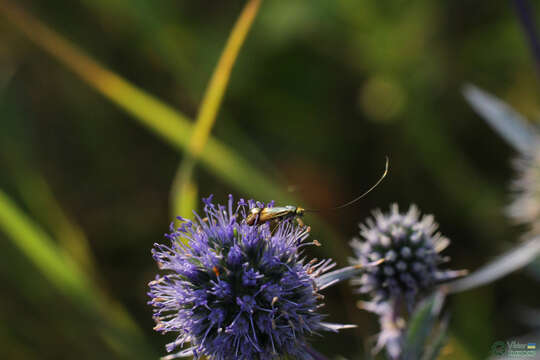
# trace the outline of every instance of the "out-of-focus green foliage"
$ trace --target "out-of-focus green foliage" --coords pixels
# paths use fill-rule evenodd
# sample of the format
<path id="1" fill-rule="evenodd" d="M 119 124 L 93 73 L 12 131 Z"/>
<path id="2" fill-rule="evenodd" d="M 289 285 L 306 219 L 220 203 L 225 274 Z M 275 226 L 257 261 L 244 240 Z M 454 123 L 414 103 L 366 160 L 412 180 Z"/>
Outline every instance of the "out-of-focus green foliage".
<path id="1" fill-rule="evenodd" d="M 120 354 L 126 357 L 143 359 L 152 356 L 152 351 L 145 342 L 138 329 L 123 309 L 110 302 L 81 269 L 79 265 L 70 257 L 65 255 L 43 231 L 29 220 L 4 193 L 0 191 L 0 227 L 13 242 L 60 292 L 86 313 L 88 331 L 92 330 L 102 335 L 107 342 Z"/>
<path id="2" fill-rule="evenodd" d="M 420 359 L 425 360 L 437 358 L 446 340 L 447 325 L 448 319 L 439 320 L 444 299 L 444 294 L 440 293 L 436 293 L 417 305 L 408 322 L 408 326 L 404 341 L 404 359 Z"/>
<path id="3" fill-rule="evenodd" d="M 197 210 L 197 187 L 193 177 L 196 163 L 206 145 L 214 124 L 228 84 L 234 64 L 260 7 L 261 0 L 250 0 L 246 4 L 233 28 L 211 78 L 200 106 L 188 147 L 187 153 L 176 173 L 171 191 L 171 199 L 173 215 L 178 215 L 188 218 L 192 216 L 192 211 Z"/>
<path id="4" fill-rule="evenodd" d="M 461 85 L 469 81 L 496 94 L 530 119 L 538 119 L 538 85 L 524 37 L 509 2 L 357 1 L 265 0 L 237 62 L 214 129 L 200 160 L 207 170 L 198 172 L 194 185 L 202 196 L 213 193 L 221 200 L 228 194 L 257 196 L 260 200 L 301 198 L 314 207 L 332 207 L 360 193 L 378 177 L 386 154 L 390 155 L 390 174 L 383 184 L 358 205 L 339 211 L 318 214 L 335 229 L 332 237 L 313 226 L 313 236 L 323 243 L 318 255 L 335 254 L 341 266 L 346 264 L 347 241 L 356 233 L 356 226 L 374 207 L 386 207 L 391 200 L 406 204 L 413 202 L 437 216 L 442 232 L 453 240 L 450 252 L 454 267 L 474 270 L 517 239 L 519 232 L 504 219 L 501 209 L 508 202 L 507 185 L 514 172 L 508 163 L 513 151 L 478 119 L 461 97 Z M 192 127 L 189 118 L 195 118 L 210 76 L 233 25 L 246 2 L 87 0 L 80 2 L 26 0 L 13 2 L 99 61 L 95 63 L 77 55 L 61 65 L 23 37 L 15 25 L 0 14 L 0 89 L 3 111 L 0 120 L 0 187 L 14 200 L 44 228 L 48 249 L 35 254 L 49 259 L 74 255 L 61 250 L 60 223 L 86 238 L 96 271 L 95 286 L 124 304 L 159 353 L 166 338 L 153 333 L 150 311 L 146 305 L 146 284 L 157 272 L 149 251 L 153 242 L 160 241 L 171 220 L 169 194 L 181 153 L 188 147 Z M 78 276 L 74 272 L 46 277 L 1 234 L 1 274 L 8 295 L 1 298 L 0 357 L 5 358 L 118 358 L 67 296 L 50 290 L 48 281 Z M 513 310 L 516 304 L 534 304 L 537 297 L 526 277 L 518 273 L 485 289 L 455 296 L 450 331 L 454 336 L 441 353 L 449 358 L 463 354 L 475 358 L 484 357 L 493 341 L 525 331 Z M 326 309 L 332 321 L 359 324 L 359 329 L 314 342 L 320 352 L 356 357 L 364 352 L 356 339 L 371 336 L 378 330 L 375 318 L 356 310 L 350 288 L 344 285 L 328 293 Z M 73 75 L 73 70 L 120 107 L 114 107 Z M 32 195 L 28 189 L 39 183 L 49 185 Z M 90 72 L 102 63 L 113 72 Z M 29 36 L 40 39 L 45 33 L 38 30 Z M 30 231 L 26 223 L 19 223 L 20 232 Z M 133 126 L 132 115 L 145 126 Z M 20 179 L 35 174 L 36 180 Z M 153 137 L 147 127 L 161 136 Z M 176 149 L 164 145 L 163 138 Z"/>

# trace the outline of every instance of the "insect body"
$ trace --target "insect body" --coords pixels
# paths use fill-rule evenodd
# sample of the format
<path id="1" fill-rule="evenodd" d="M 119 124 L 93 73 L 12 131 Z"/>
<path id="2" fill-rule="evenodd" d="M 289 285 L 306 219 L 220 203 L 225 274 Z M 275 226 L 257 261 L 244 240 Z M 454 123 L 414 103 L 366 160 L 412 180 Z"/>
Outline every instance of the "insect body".
<path id="1" fill-rule="evenodd" d="M 305 212 L 305 208 L 289 205 L 285 206 L 279 207 L 251 208 L 250 213 L 246 219 L 246 223 L 251 226 L 257 222 L 258 224 L 262 224 L 272 220 L 278 221 L 283 220 L 294 217 L 298 218 L 303 216 Z"/>

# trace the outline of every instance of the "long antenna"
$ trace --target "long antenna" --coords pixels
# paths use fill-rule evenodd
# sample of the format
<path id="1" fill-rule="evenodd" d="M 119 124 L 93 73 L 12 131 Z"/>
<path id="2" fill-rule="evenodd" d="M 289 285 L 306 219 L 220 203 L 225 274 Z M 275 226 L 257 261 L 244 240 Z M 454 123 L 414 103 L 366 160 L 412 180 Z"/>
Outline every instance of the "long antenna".
<path id="1" fill-rule="evenodd" d="M 369 189 L 359 196 L 344 204 L 335 207 L 324 209 L 307 209 L 304 211 L 309 212 L 317 212 L 329 210 L 336 210 L 344 208 L 353 204 L 363 198 L 378 186 L 386 176 L 388 174 L 389 166 L 389 158 L 390 157 L 386 156 L 385 169 L 382 175 L 381 176 L 374 185 L 372 185 Z"/>

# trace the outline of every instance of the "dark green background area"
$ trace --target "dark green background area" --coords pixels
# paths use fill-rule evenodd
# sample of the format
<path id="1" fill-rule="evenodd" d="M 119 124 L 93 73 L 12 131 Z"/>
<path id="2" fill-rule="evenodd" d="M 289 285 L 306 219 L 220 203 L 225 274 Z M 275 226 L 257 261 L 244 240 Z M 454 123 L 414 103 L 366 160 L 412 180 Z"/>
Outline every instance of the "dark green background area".
<path id="1" fill-rule="evenodd" d="M 405 210 L 413 202 L 424 212 L 434 214 L 442 232 L 452 240 L 449 267 L 475 269 L 516 243 L 523 229 L 510 224 L 502 210 L 510 199 L 508 186 L 515 173 L 510 163 L 515 154 L 470 108 L 461 95 L 461 87 L 469 81 L 499 96 L 533 121 L 538 118 L 540 88 L 527 43 L 510 1 L 481 1 L 265 0 L 236 64 L 213 135 L 236 150 L 285 190 L 290 189 L 305 207 L 327 208 L 347 201 L 369 187 L 383 171 L 385 154 L 390 157 L 390 174 L 380 186 L 357 205 L 319 216 L 334 229 L 334 237 L 325 239 L 307 214 L 305 221 L 313 226 L 312 236 L 324 244 L 315 254 L 325 257 L 325 248 L 348 252 L 348 241 L 357 234 L 357 225 L 376 208 L 386 209 L 395 201 Z M 158 270 L 149 253 L 153 243 L 162 241 L 171 219 L 169 199 L 172 180 L 182 156 L 31 43 L 2 19 L 0 23 L 0 186 L 24 208 L 19 183 L 30 173 L 42 174 L 63 207 L 86 233 L 99 268 L 98 281 L 129 310 L 159 354 L 169 338 L 154 333 L 146 286 Z M 25 1 L 16 2 L 122 77 L 194 118 L 208 80 L 244 1 L 159 1 L 139 0 Z M 27 359 L 117 359 L 74 304 L 58 294 L 34 266 L 0 232 L 0 310 L 0 358 Z M 521 307 L 538 305 L 538 285 L 524 270 L 486 287 L 448 298 L 452 314 L 451 333 L 473 358 L 486 358 L 492 342 L 530 332 L 516 311 Z M 345 283 L 327 292 L 326 309 L 330 321 L 358 324 L 358 329 L 314 339 L 314 346 L 323 353 L 361 359 L 365 340 L 379 331 L 375 317 L 354 307 L 358 298 Z M 237 197 L 246 197 L 200 167 L 195 175 L 201 196 L 212 194 L 222 202 L 230 192 Z M 348 264 L 345 256 L 336 259 L 340 265 Z M 535 4 L 535 18 L 539 18 L 540 6 Z M 260 200 L 268 202 L 261 188 Z"/>

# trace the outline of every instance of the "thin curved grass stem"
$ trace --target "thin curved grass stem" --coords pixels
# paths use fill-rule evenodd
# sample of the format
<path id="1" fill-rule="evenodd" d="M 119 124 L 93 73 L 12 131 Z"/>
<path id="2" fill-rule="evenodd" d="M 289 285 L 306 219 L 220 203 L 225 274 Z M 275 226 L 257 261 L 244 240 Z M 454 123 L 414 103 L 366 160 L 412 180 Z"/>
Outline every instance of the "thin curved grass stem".
<path id="1" fill-rule="evenodd" d="M 193 178 L 196 164 L 209 138 L 211 130 L 214 125 L 235 63 L 241 48 L 254 21 L 262 0 L 250 0 L 245 5 L 233 28 L 223 51 L 209 82 L 201 103 L 188 146 L 188 151 L 176 173 L 171 190 L 171 202 L 173 215 L 179 215 L 188 218 L 192 215 L 191 210 L 196 209 L 197 199 L 197 187 Z"/>

